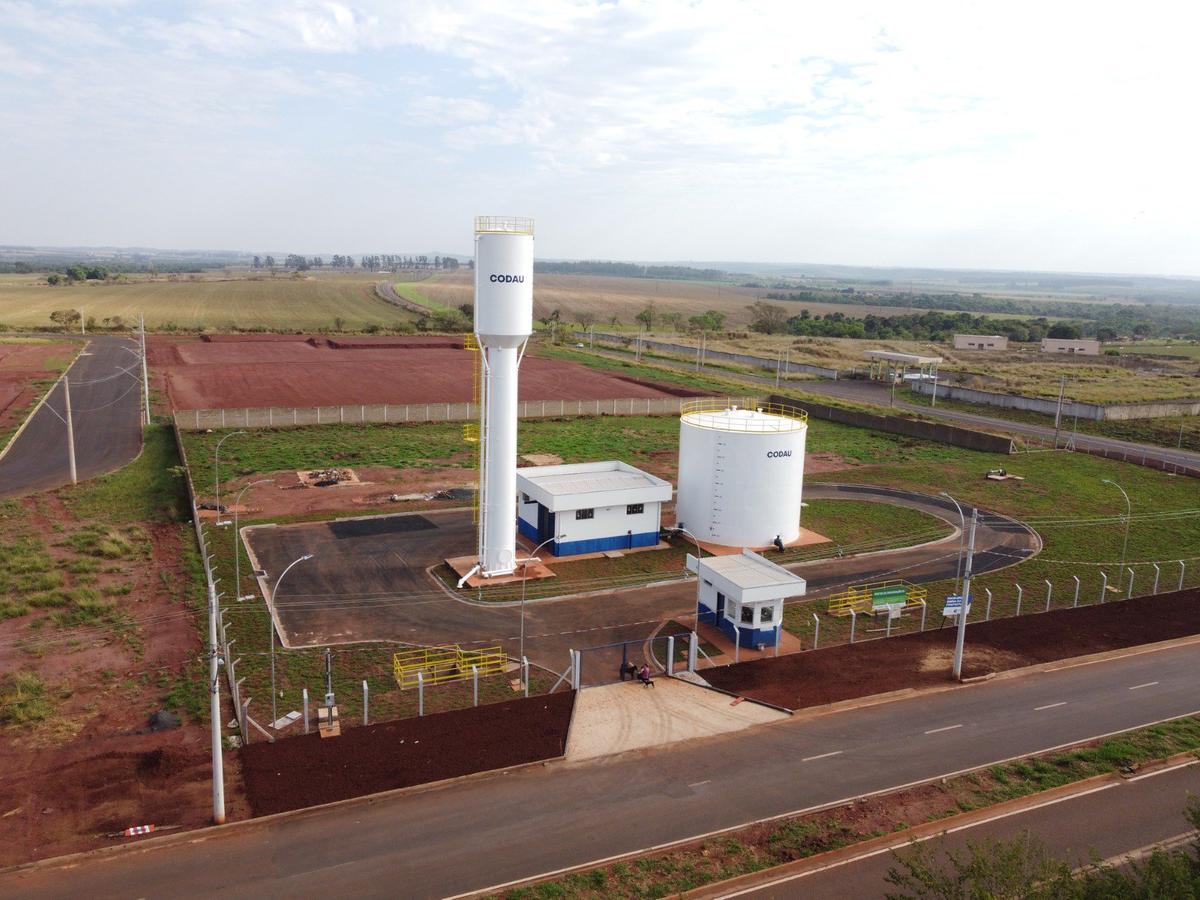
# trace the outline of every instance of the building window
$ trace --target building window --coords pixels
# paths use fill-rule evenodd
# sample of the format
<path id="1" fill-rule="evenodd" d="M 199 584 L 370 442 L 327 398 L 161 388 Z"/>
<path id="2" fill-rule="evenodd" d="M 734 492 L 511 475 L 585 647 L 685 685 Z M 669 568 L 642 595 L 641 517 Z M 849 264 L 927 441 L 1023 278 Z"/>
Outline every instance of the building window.
<path id="1" fill-rule="evenodd" d="M 626 510 L 627 515 L 641 515 L 644 511 L 644 503 L 628 504 Z"/>
<path id="2" fill-rule="evenodd" d="M 594 508 L 588 508 L 584 509 L 579 509 L 575 511 L 575 516 L 576 520 L 583 520 L 594 519 Z"/>
<path id="3" fill-rule="evenodd" d="M 532 501 L 527 493 L 522 493 L 521 498 L 522 496 L 522 504 L 530 504 Z"/>
<path id="4" fill-rule="evenodd" d="M 760 623 L 767 623 L 773 621 L 773 607 L 767 606 L 761 607 L 760 618 Z"/>
<path id="5" fill-rule="evenodd" d="M 753 607 L 749 606 L 742 606 L 740 620 L 744 624 L 753 624 Z"/>

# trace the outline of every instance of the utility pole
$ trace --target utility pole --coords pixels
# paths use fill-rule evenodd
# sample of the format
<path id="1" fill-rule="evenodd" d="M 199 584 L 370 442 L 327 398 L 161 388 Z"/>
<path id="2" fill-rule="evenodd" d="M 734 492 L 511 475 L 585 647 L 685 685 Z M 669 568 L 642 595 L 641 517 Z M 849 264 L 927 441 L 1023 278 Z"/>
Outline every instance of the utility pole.
<path id="1" fill-rule="evenodd" d="M 961 680 L 963 650 L 965 641 L 965 634 L 970 598 L 970 586 L 978 511 L 977 507 L 973 509 L 966 562 L 964 573 L 962 593 L 962 604 L 960 609 L 953 664 L 953 675 L 956 680 Z"/>
<path id="2" fill-rule="evenodd" d="M 73 419 L 71 407 L 69 381 L 68 377 L 64 374 L 63 381 L 65 401 L 65 420 L 67 431 L 67 436 L 70 474 L 72 484 L 77 484 L 77 476 L 75 446 L 73 428 Z"/>
<path id="3" fill-rule="evenodd" d="M 217 603 L 214 585 L 210 578 L 208 590 L 209 634 L 209 657 L 211 747 L 213 775 L 213 822 L 218 825 L 224 824 L 226 820 L 221 729 L 221 715 L 219 685 L 219 661 L 217 634 Z"/>
<path id="4" fill-rule="evenodd" d="M 1063 375 L 1060 384 L 1060 392 L 1056 409 L 1055 424 L 1055 432 L 1054 445 L 1056 451 L 1058 448 L 1058 443 L 1060 427 L 1061 414 L 1065 390 L 1065 383 L 1066 379 Z"/>
<path id="5" fill-rule="evenodd" d="M 144 391 L 144 405 L 145 423 L 148 427 L 151 423 L 151 419 L 148 377 L 148 370 L 146 354 L 145 332 L 144 321 L 144 314 L 140 314 L 140 328 L 141 362 Z"/>

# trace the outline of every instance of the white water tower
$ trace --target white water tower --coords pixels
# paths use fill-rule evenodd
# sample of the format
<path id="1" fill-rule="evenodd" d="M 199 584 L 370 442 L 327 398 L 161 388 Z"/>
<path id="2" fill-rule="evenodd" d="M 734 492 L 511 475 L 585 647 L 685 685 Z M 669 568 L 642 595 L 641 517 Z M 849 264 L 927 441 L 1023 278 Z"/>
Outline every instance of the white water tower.
<path id="1" fill-rule="evenodd" d="M 485 576 L 508 575 L 516 569 L 516 497 L 518 368 L 533 326 L 533 219 L 510 217 L 477 217 L 475 221 L 475 284 L 474 331 L 482 354 L 480 506 L 479 537 L 479 566 Z"/>

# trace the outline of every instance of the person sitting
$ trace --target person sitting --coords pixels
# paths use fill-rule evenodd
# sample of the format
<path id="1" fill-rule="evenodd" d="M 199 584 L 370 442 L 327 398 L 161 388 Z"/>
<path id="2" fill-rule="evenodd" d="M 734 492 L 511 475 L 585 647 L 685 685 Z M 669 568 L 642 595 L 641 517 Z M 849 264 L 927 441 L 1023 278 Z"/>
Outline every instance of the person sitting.
<path id="1" fill-rule="evenodd" d="M 651 671 L 648 664 L 644 664 L 640 672 L 639 677 L 645 688 L 646 687 L 653 687 L 654 685 L 651 675 Z"/>

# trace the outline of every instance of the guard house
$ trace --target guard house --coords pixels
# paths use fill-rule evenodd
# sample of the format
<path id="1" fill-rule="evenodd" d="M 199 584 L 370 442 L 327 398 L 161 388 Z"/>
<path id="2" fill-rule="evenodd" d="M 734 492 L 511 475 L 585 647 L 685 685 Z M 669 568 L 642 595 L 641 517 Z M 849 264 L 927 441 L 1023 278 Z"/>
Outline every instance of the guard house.
<path id="1" fill-rule="evenodd" d="M 750 550 L 743 550 L 741 554 L 706 557 L 699 560 L 689 554 L 686 565 L 690 571 L 698 572 L 699 581 L 698 621 L 714 624 L 743 647 L 775 646 L 781 624 L 784 599 L 806 595 L 806 581 Z"/>
<path id="2" fill-rule="evenodd" d="M 654 546 L 658 543 L 661 504 L 671 499 L 673 487 L 667 482 L 618 460 L 586 463 L 517 468 L 518 532 L 536 545 L 548 541 L 547 548 L 555 557 Z"/>

